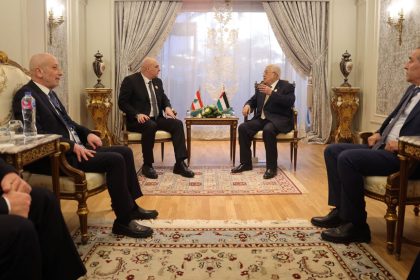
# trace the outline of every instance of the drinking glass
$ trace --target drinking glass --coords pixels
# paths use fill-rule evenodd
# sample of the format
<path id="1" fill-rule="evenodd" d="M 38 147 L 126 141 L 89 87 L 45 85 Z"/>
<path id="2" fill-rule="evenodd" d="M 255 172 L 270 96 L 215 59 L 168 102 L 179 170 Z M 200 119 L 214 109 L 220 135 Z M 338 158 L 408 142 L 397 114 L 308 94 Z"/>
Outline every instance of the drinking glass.
<path id="1" fill-rule="evenodd" d="M 22 138 L 23 136 L 23 126 L 21 121 L 19 120 L 10 120 L 8 124 L 8 128 L 11 136 L 13 138 Z"/>
<path id="2" fill-rule="evenodd" d="M 11 137 L 10 132 L 8 128 L 8 126 L 3 126 L 1 127 L 0 128 L 0 143 L 3 144 L 10 143 Z"/>

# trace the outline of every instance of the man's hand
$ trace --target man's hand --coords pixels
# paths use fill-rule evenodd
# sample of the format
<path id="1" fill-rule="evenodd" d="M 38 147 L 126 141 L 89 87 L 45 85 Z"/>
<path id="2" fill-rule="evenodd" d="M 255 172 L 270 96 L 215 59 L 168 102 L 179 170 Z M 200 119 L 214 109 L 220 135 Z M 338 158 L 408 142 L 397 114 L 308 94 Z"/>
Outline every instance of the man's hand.
<path id="1" fill-rule="evenodd" d="M 384 149 L 387 151 L 392 152 L 397 152 L 398 150 L 398 141 L 394 140 L 395 141 L 391 141 L 387 142 Z"/>
<path id="2" fill-rule="evenodd" d="M 137 121 L 142 124 L 149 120 L 151 118 L 147 115 L 143 114 L 137 114 L 136 117 L 137 117 Z"/>
<path id="3" fill-rule="evenodd" d="M 9 214 L 17 215 L 26 218 L 28 217 L 29 210 L 31 202 L 31 196 L 27 193 L 21 192 L 11 191 L 2 195 L 9 201 L 11 209 L 10 210 Z"/>
<path id="4" fill-rule="evenodd" d="M 76 153 L 77 158 L 80 163 L 82 160 L 82 158 L 87 161 L 88 161 L 89 157 L 94 157 L 94 155 L 96 152 L 96 151 L 88 149 L 78 144 L 75 144 L 73 150 L 74 153 Z"/>
<path id="5" fill-rule="evenodd" d="M 272 90 L 271 87 L 264 84 L 258 84 L 257 87 L 258 91 L 266 95 L 270 96 L 272 94 Z"/>
<path id="6" fill-rule="evenodd" d="M 87 141 L 90 146 L 94 149 L 95 149 L 102 146 L 102 142 L 100 138 L 96 135 L 92 133 L 90 133 L 87 138 Z"/>
<path id="7" fill-rule="evenodd" d="M 29 194 L 30 193 L 32 189 L 30 185 L 25 181 L 17 174 L 13 172 L 6 174 L 3 178 L 1 182 L 1 186 L 4 193 L 7 193 L 11 191 L 20 192 Z"/>
<path id="8" fill-rule="evenodd" d="M 173 110 L 171 109 L 173 108 L 167 107 L 165 109 L 165 113 L 168 119 L 169 118 L 176 119 L 176 116 Z"/>
<path id="9" fill-rule="evenodd" d="M 251 111 L 251 109 L 249 105 L 248 104 L 244 106 L 242 110 L 243 117 L 244 115 L 245 117 L 249 115 Z"/>
<path id="10" fill-rule="evenodd" d="M 381 136 L 379 133 L 375 133 L 369 137 L 368 138 L 368 146 L 371 147 L 377 142 L 380 140 Z"/>

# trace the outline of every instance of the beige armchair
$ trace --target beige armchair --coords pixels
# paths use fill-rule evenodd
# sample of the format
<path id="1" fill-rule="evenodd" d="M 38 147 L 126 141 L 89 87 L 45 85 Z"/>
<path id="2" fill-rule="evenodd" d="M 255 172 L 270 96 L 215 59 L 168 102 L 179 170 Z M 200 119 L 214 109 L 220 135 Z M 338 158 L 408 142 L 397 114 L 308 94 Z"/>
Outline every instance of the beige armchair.
<path id="1" fill-rule="evenodd" d="M 123 143 L 126 147 L 127 146 L 131 144 L 141 144 L 142 142 L 142 134 L 137 132 L 132 132 L 127 130 L 126 119 L 127 118 L 125 113 L 121 111 L 121 125 L 123 132 Z M 171 137 L 172 137 L 170 133 L 162 130 L 157 130 L 156 132 L 155 139 L 155 143 L 160 143 L 161 145 L 161 158 L 163 162 L 164 156 L 164 143 L 172 141 Z"/>
<path id="2" fill-rule="evenodd" d="M 105 174 L 99 173 L 86 173 L 69 165 L 64 154 L 71 147 L 66 143 L 62 142 L 60 145 L 61 152 L 60 159 L 60 172 L 65 175 L 59 177 L 60 193 L 60 198 L 74 200 L 78 201 L 78 207 L 77 212 L 80 222 L 82 243 L 84 244 L 88 241 L 87 224 L 87 216 L 89 212 L 86 202 L 88 198 L 101 192 L 107 188 L 106 183 Z M 5 52 L 0 51 L 0 108 L 7 108 L 0 110 L 0 126 L 6 125 L 13 116 L 12 109 L 12 103 L 15 92 L 30 80 L 29 73 L 19 65 L 8 58 Z M 25 171 L 22 176 L 33 187 L 46 187 L 52 190 L 52 180 L 51 176 L 32 173 Z"/>
<path id="3" fill-rule="evenodd" d="M 281 133 L 277 134 L 276 139 L 277 139 L 277 143 L 290 143 L 290 158 L 292 164 L 293 162 L 294 171 L 296 171 L 297 163 L 297 157 L 298 143 L 301 138 L 298 137 L 298 124 L 297 119 L 298 113 L 296 109 L 293 109 L 293 121 L 294 123 L 293 128 L 290 132 L 286 133 Z M 263 142 L 263 132 L 264 131 L 260 130 L 254 136 L 252 140 L 253 144 L 253 152 L 254 158 L 256 155 L 256 142 Z M 247 119 L 249 118 L 245 117 L 245 121 L 249 120 Z"/>
<path id="4" fill-rule="evenodd" d="M 397 212 L 396 208 L 398 207 L 400 178 L 399 171 L 388 176 L 367 176 L 364 178 L 365 188 L 365 195 L 370 198 L 384 202 L 387 207 L 384 217 L 386 221 L 386 226 L 387 238 L 386 245 L 388 253 L 391 254 L 394 252 L 395 240 L 395 232 L 397 220 Z M 408 185 L 408 194 L 407 198 L 410 204 L 414 205 L 414 213 L 417 217 L 419 213 L 420 193 L 420 180 L 409 180 Z M 368 132 L 363 132 L 358 135 L 362 138 L 362 143 L 367 144 L 367 138 L 374 133 Z"/>

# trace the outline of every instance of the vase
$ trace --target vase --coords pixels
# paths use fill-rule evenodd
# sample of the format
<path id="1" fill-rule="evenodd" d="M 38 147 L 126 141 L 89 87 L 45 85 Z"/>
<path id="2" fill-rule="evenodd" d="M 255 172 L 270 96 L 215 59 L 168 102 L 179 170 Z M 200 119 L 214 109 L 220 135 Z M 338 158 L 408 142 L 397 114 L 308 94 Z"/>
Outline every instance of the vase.
<path id="1" fill-rule="evenodd" d="M 344 77 L 344 81 L 342 85 L 341 83 L 341 87 L 351 87 L 351 86 L 348 82 L 348 78 L 347 78 L 351 71 L 353 67 L 353 64 L 351 59 L 350 58 L 351 54 L 348 53 L 346 49 L 346 51 L 343 55 L 342 53 L 342 58 L 340 64 L 340 69 Z"/>
<path id="2" fill-rule="evenodd" d="M 105 65 L 102 60 L 103 55 L 98 51 L 94 56 L 95 57 L 95 61 L 93 63 L 93 68 L 94 72 L 97 77 L 97 82 L 95 86 L 94 84 L 94 88 L 104 88 L 105 86 L 101 83 L 101 79 L 100 78 L 102 75 L 105 69 Z"/>

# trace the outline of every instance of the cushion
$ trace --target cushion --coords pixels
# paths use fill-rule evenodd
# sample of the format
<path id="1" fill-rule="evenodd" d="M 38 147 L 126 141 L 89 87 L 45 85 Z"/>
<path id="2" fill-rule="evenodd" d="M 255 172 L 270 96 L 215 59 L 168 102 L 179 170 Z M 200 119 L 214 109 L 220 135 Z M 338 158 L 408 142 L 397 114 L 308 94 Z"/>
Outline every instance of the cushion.
<path id="1" fill-rule="evenodd" d="M 33 187 L 45 187 L 51 190 L 53 190 L 52 184 L 52 180 L 51 176 L 39 174 L 34 174 L 24 170 L 23 175 L 24 180 L 25 180 Z M 101 186 L 106 183 L 105 173 L 91 173 L 87 172 L 89 173 L 85 173 L 87 183 L 87 187 L 88 191 L 93 190 Z M 73 178 L 65 176 L 60 176 L 59 182 L 60 184 L 60 193 L 75 193 L 75 186 Z"/>
<path id="2" fill-rule="evenodd" d="M 291 132 L 285 133 L 281 133 L 277 134 L 276 139 L 282 140 L 283 139 L 293 139 L 294 137 L 294 130 L 289 131 Z M 254 135 L 254 139 L 263 139 L 263 131 L 261 130 L 257 132 L 258 133 Z"/>
<path id="3" fill-rule="evenodd" d="M 371 192 L 381 195 L 385 195 L 386 186 L 387 182 L 387 176 L 366 176 L 368 177 L 364 177 L 365 189 Z M 420 197 L 420 180 L 409 180 L 408 183 L 408 189 L 407 196 L 408 198 L 413 197 Z"/>
<path id="4" fill-rule="evenodd" d="M 160 130 L 157 130 L 156 133 L 155 138 L 156 140 L 171 139 L 171 134 L 168 132 Z M 128 132 L 128 141 L 141 141 L 142 137 L 142 134 L 140 133 L 132 132 Z"/>
<path id="5" fill-rule="evenodd" d="M 0 111 L 0 126 L 6 125 L 12 117 L 12 104 L 13 98 L 16 92 L 31 79 L 23 71 L 18 68 L 11 65 L 0 64 L 0 108 L 2 108 Z"/>

